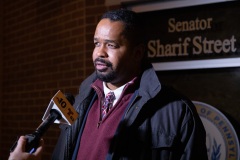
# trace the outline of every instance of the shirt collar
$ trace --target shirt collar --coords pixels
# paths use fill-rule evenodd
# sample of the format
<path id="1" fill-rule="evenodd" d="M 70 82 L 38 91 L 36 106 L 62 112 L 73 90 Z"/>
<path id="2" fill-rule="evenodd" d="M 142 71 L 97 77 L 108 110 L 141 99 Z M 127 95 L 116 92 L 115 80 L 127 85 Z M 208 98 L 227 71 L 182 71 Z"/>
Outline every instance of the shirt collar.
<path id="1" fill-rule="evenodd" d="M 104 94 L 105 95 L 111 91 L 114 92 L 115 98 L 117 99 L 113 100 L 116 102 L 119 98 L 120 97 L 123 90 L 127 83 L 118 88 L 114 90 L 111 90 L 107 87 L 105 82 L 103 82 L 103 86 Z"/>

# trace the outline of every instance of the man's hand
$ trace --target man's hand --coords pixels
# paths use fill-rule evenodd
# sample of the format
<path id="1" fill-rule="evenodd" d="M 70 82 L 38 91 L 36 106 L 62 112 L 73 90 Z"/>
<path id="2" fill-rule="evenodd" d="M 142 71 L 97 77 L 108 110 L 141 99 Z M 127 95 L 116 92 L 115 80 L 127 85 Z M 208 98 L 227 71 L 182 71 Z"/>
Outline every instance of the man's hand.
<path id="1" fill-rule="evenodd" d="M 23 136 L 21 136 L 18 141 L 17 145 L 14 151 L 10 153 L 10 155 L 8 159 L 9 160 L 41 160 L 41 158 L 43 147 L 43 139 L 40 140 L 40 142 L 39 146 L 36 151 L 32 154 L 30 154 L 26 152 L 25 153 L 26 138 Z"/>

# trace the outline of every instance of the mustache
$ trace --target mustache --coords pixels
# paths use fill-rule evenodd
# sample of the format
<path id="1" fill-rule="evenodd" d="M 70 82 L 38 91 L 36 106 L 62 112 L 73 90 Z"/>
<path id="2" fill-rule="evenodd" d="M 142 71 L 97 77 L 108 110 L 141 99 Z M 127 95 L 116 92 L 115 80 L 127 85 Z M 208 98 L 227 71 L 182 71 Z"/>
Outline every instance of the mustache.
<path id="1" fill-rule="evenodd" d="M 98 59 L 97 57 L 94 61 L 95 66 L 97 62 L 100 62 L 106 64 L 106 66 L 111 67 L 112 67 L 112 63 L 103 59 L 98 57 Z"/>

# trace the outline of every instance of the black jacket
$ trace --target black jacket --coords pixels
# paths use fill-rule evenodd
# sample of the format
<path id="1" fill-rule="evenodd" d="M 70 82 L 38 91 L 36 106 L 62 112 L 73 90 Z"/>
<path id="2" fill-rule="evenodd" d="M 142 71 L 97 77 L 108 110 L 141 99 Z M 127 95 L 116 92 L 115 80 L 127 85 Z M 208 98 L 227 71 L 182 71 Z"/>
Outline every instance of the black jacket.
<path id="1" fill-rule="evenodd" d="M 106 159 L 137 160 L 206 160 L 207 156 L 206 145 L 205 146 L 206 137 L 204 128 L 200 119 L 192 102 L 172 89 L 161 85 L 153 68 L 151 67 L 144 71 L 141 77 L 139 88 L 137 88 L 118 128 L 112 142 Z M 86 117 L 88 111 L 96 93 L 90 86 L 96 79 L 95 72 L 81 84 L 79 95 L 76 96 L 76 101 L 74 106 L 79 113 L 79 117 L 76 121 L 73 126 L 61 125 L 61 134 L 53 154 L 52 160 L 69 160 L 71 159 L 78 140 L 77 141 L 78 135 L 81 135 Z"/>

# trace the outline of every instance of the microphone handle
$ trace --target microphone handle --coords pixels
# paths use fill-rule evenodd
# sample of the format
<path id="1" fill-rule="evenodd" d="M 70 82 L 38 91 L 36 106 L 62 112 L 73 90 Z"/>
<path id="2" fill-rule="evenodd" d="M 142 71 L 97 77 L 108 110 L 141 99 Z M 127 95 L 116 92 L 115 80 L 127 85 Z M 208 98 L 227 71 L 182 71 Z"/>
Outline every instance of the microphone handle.
<path id="1" fill-rule="evenodd" d="M 35 152 L 37 147 L 38 147 L 40 139 L 41 138 L 34 134 L 27 134 L 26 136 L 25 134 L 26 141 L 27 139 L 25 147 L 25 152 L 31 153 L 30 154 Z M 18 141 L 19 140 L 16 140 L 10 149 L 10 152 L 13 152 L 15 149 L 17 145 Z"/>
<path id="2" fill-rule="evenodd" d="M 37 129 L 36 128 L 35 134 L 39 135 L 39 137 L 43 136 L 43 135 L 47 130 L 54 122 L 56 119 L 61 119 L 62 117 L 60 112 L 55 109 L 51 109 L 50 112 L 50 114 L 45 121 L 42 122 Z"/>
<path id="3" fill-rule="evenodd" d="M 45 132 L 50 126 L 52 124 L 53 124 L 56 119 L 61 119 L 62 117 L 58 110 L 52 109 L 50 112 L 50 114 L 46 120 L 41 123 L 34 133 L 25 135 L 26 140 L 25 152 L 32 153 L 34 153 L 39 145 L 39 142 L 41 138 Z M 10 153 L 11 151 L 12 153 L 17 145 L 17 140 L 10 149 Z"/>
<path id="4" fill-rule="evenodd" d="M 27 140 L 27 142 L 25 148 L 25 152 L 27 152 L 31 154 L 32 153 L 34 153 L 39 145 L 40 139 L 41 137 L 37 134 L 32 133 L 34 134 L 29 134 L 25 135 L 25 137 Z"/>

